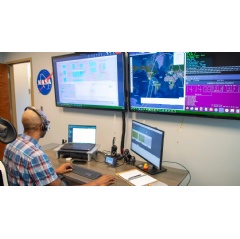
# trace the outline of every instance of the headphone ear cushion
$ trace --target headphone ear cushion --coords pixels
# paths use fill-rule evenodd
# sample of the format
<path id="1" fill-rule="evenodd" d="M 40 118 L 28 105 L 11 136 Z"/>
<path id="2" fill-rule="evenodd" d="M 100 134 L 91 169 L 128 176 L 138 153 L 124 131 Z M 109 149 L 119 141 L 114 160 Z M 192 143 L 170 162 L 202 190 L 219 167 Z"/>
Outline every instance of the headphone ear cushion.
<path id="1" fill-rule="evenodd" d="M 129 154 L 129 150 L 127 149 L 125 149 L 124 154 L 124 155 L 128 155 Z"/>
<path id="2" fill-rule="evenodd" d="M 125 161 L 128 165 L 130 163 L 131 155 L 129 154 L 125 156 Z"/>
<path id="3" fill-rule="evenodd" d="M 48 121 L 44 118 L 46 117 L 42 116 L 42 131 L 44 131 L 44 132 L 48 130 Z"/>
<path id="4" fill-rule="evenodd" d="M 130 163 L 130 164 L 134 166 L 136 162 L 135 156 L 131 156 Z"/>

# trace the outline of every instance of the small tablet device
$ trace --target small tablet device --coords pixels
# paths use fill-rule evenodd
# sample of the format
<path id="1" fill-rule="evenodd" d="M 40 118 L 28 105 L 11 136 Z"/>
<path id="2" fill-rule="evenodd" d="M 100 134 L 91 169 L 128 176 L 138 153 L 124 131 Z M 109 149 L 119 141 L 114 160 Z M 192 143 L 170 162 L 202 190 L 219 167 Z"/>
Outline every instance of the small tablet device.
<path id="1" fill-rule="evenodd" d="M 114 157 L 110 155 L 106 155 L 105 158 L 105 163 L 114 167 L 116 167 L 117 163 L 117 159 Z"/>

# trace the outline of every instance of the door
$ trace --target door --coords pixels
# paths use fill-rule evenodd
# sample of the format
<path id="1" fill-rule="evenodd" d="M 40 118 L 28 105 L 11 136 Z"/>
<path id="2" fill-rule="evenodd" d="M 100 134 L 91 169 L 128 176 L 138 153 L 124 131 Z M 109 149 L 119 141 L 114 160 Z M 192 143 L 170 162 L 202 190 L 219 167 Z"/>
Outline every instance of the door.
<path id="1" fill-rule="evenodd" d="M 31 59 L 25 59 L 27 60 L 13 62 L 9 62 L 6 64 L 0 64 L 0 117 L 4 118 L 10 121 L 14 125 L 16 129 L 18 134 L 23 133 L 23 129 L 21 121 L 22 114 L 25 107 L 33 105 L 32 85 L 33 85 L 32 78 Z M 5 146 L 4 144 L 0 143 L 0 159 L 2 159 Z M 10 73 L 8 78 L 8 72 Z"/>
<path id="2" fill-rule="evenodd" d="M 11 108 L 10 101 L 11 103 L 10 94 L 10 86 L 8 76 L 8 66 L 3 64 L 0 64 L 0 117 L 9 120 L 11 123 L 12 121 L 11 112 Z M 2 160 L 3 156 L 4 149 L 6 145 L 0 142 L 0 160 Z"/>

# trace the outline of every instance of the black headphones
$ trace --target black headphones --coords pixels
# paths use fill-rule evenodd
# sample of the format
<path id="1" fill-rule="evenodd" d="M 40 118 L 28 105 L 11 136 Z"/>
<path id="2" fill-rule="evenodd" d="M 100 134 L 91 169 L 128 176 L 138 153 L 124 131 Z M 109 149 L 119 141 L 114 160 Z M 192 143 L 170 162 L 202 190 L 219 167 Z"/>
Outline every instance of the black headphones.
<path id="1" fill-rule="evenodd" d="M 118 158 L 116 159 L 119 160 L 120 160 L 124 158 L 124 161 L 126 164 L 135 165 L 136 159 L 135 161 L 135 157 L 130 155 L 130 151 L 127 149 L 125 149 L 124 154 Z"/>
<path id="2" fill-rule="evenodd" d="M 132 156 L 129 154 L 125 157 L 124 161 L 125 159 L 126 164 L 135 165 L 136 160 L 134 156 Z"/>
<path id="3" fill-rule="evenodd" d="M 26 111 L 28 109 L 33 111 L 41 118 L 42 124 L 42 130 L 45 135 L 46 132 L 49 128 L 50 121 L 47 120 L 46 116 L 42 114 L 39 110 L 33 108 L 33 107 L 27 106 L 29 107 L 26 107 L 24 111 Z"/>
<path id="4" fill-rule="evenodd" d="M 130 153 L 128 149 L 125 149 L 124 154 L 121 156 L 116 159 L 119 160 L 120 160 L 124 158 Z"/>

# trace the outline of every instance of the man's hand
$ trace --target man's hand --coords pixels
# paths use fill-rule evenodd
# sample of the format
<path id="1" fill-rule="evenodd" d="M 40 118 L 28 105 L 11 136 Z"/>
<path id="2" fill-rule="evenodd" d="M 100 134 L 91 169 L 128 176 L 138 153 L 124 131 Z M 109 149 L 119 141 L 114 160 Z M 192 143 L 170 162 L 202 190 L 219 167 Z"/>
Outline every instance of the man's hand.
<path id="1" fill-rule="evenodd" d="M 81 185 L 84 186 L 107 186 L 116 182 L 116 178 L 115 180 L 114 176 L 110 175 L 104 175 L 100 177 L 99 178 L 88 183 Z"/>
<path id="2" fill-rule="evenodd" d="M 55 171 L 57 174 L 63 174 L 69 172 L 71 172 L 73 168 L 72 164 L 70 163 L 63 163 L 62 165 L 58 167 Z"/>
<path id="3" fill-rule="evenodd" d="M 97 182 L 99 186 L 106 186 L 112 184 L 116 182 L 116 179 L 111 175 L 105 175 L 101 176 L 101 177 L 97 179 Z"/>

